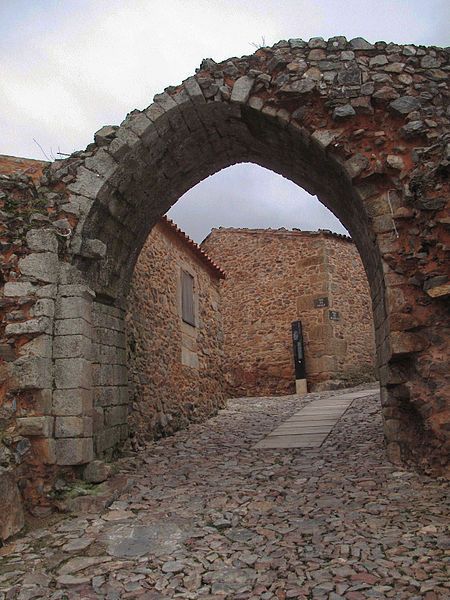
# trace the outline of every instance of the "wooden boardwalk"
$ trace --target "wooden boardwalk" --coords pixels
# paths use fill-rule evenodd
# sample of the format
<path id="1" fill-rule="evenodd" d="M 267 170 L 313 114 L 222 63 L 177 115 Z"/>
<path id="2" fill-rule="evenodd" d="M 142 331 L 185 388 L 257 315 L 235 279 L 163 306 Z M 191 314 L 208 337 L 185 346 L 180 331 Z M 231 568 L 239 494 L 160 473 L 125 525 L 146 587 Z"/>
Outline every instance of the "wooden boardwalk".
<path id="1" fill-rule="evenodd" d="M 344 393 L 338 393 L 330 398 L 315 400 L 293 415 L 255 445 L 255 448 L 267 449 L 300 448 L 311 448 L 320 447 L 330 433 L 337 422 L 355 399 L 375 394 L 375 389 Z"/>

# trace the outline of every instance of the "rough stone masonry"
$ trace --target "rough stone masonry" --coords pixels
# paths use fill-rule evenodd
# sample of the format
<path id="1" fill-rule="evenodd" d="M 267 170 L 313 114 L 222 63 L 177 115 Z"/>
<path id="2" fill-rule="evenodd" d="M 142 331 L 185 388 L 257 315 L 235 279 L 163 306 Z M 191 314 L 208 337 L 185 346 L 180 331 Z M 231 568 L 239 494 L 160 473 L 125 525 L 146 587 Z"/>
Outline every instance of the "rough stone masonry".
<path id="1" fill-rule="evenodd" d="M 368 282 L 358 252 L 350 238 L 323 230 L 316 232 L 280 229 L 238 229 L 222 228 L 212 230 L 201 246 L 227 273 L 221 285 L 221 296 L 224 336 L 224 377 L 229 397 L 282 395 L 295 392 L 295 379 L 291 325 L 293 321 L 302 320 L 308 391 L 346 387 L 374 380 L 374 362 L 375 348 Z"/>
<path id="2" fill-rule="evenodd" d="M 70 477 L 93 459 L 92 408 L 104 391 L 93 388 L 93 377 L 99 378 L 115 403 L 126 406 L 127 371 L 123 359 L 123 307 L 134 264 L 153 224 L 185 191 L 209 175 L 236 162 L 253 162 L 282 174 L 311 192 L 335 213 L 354 239 L 369 278 L 373 306 L 385 436 L 390 461 L 409 461 L 440 474 L 447 469 L 450 432 L 448 344 L 449 248 L 449 49 L 337 38 L 281 41 L 270 48 L 260 48 L 252 55 L 222 61 L 205 59 L 194 76 L 158 95 L 145 111 L 132 111 L 119 127 L 102 127 L 86 150 L 51 164 L 40 179 L 5 175 L 1 179 L 2 298 L 1 463 L 2 497 L 16 506 L 17 486 L 28 505 L 48 505 L 53 475 L 62 470 Z M 92 353 L 98 334 L 116 357 L 112 364 L 98 365 Z M 125 435 L 126 423 L 118 424 L 117 447 Z"/>

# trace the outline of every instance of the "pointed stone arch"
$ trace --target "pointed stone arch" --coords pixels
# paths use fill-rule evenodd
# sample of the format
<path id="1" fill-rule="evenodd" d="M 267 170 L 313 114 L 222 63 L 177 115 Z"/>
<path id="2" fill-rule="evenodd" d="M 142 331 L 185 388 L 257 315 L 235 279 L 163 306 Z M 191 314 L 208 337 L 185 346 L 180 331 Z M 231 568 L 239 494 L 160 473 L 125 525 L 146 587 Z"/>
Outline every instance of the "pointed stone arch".
<path id="1" fill-rule="evenodd" d="M 449 183 L 448 84 L 448 50 L 352 40 L 338 37 L 325 41 L 319 38 L 283 41 L 270 48 L 261 48 L 252 55 L 223 61 L 204 60 L 194 76 L 156 96 L 148 109 L 131 112 L 119 127 L 102 127 L 86 150 L 51 165 L 41 181 L 40 193 L 50 201 L 53 226 L 68 235 L 60 242 L 53 347 L 58 349 L 45 364 L 52 370 L 53 406 L 68 389 L 82 406 L 92 406 L 92 381 L 108 381 L 107 388 L 124 406 L 126 367 L 122 364 L 113 372 L 92 359 L 92 348 L 102 343 L 98 336 L 110 336 L 119 350 L 123 333 L 123 304 L 136 260 L 152 225 L 191 187 L 218 170 L 239 162 L 253 162 L 283 175 L 315 195 L 342 221 L 358 247 L 370 284 L 377 345 L 385 433 L 389 458 L 395 462 L 412 461 L 443 471 L 449 447 L 448 322 Z M 102 453 L 106 433 L 101 430 L 93 437 L 86 408 L 86 429 L 81 438 L 52 439 L 58 464 L 81 464 Z M 88 346 L 63 350 L 65 335 L 82 336 Z M 125 422 L 113 442 L 113 446 L 126 436 Z"/>

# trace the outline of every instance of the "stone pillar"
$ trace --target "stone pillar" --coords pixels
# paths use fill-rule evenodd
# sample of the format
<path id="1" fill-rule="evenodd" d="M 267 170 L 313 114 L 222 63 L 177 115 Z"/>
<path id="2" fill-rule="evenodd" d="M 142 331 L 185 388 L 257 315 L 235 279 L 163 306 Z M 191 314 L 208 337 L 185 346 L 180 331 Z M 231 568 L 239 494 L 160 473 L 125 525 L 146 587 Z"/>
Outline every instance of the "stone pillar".
<path id="1" fill-rule="evenodd" d="M 59 286 L 55 318 L 55 330 L 53 355 L 54 363 L 54 388 L 52 412 L 55 418 L 55 438 L 56 462 L 60 465 L 75 465 L 89 463 L 93 458 L 92 391 L 92 306 L 95 293 L 84 284 L 63 284 Z"/>

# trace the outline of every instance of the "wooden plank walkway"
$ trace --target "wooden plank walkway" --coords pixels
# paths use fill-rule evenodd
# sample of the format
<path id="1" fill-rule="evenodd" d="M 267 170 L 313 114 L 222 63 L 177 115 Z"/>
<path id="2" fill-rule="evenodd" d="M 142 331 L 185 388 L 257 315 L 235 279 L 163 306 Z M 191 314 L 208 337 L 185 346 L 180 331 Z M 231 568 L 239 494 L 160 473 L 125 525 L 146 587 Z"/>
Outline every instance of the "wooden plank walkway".
<path id="1" fill-rule="evenodd" d="M 302 448 L 311 448 L 320 447 L 332 430 L 335 425 L 356 398 L 360 398 L 377 393 L 374 389 L 345 393 L 338 393 L 330 398 L 315 400 L 285 421 L 268 435 L 257 443 L 254 447 L 263 449 Z"/>

